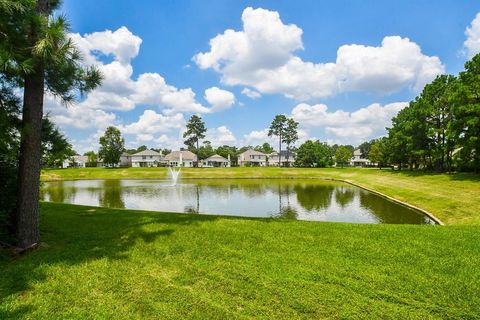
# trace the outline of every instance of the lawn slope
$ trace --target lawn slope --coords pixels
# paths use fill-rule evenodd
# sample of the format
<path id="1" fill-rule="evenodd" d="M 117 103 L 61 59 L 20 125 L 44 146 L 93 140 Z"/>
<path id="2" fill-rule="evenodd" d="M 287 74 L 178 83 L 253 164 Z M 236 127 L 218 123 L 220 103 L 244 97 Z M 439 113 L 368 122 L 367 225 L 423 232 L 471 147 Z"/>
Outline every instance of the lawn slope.
<path id="1" fill-rule="evenodd" d="M 49 245 L 24 256 L 0 259 L 0 319 L 60 319 L 111 318 L 117 319 L 200 318 L 217 319 L 250 318 L 342 318 L 463 319 L 480 317 L 480 245 L 480 233 L 475 226 L 364 225 L 223 217 L 96 208 L 61 204 L 41 203 L 42 239 Z"/>

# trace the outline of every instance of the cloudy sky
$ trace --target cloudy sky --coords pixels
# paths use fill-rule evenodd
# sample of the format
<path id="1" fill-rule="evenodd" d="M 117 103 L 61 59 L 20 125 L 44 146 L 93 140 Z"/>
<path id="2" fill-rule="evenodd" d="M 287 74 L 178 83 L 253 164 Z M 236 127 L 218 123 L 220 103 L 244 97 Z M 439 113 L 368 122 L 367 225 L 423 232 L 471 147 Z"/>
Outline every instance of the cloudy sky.
<path id="1" fill-rule="evenodd" d="M 46 97 L 46 110 L 80 153 L 98 148 L 98 138 L 108 125 L 120 127 L 128 148 L 144 144 L 150 147 L 175 148 L 182 146 L 182 133 L 185 123 L 192 114 L 201 114 L 208 128 L 207 138 L 215 145 L 254 145 L 269 141 L 266 130 L 275 114 L 284 114 L 295 118 L 300 124 L 300 140 L 313 138 L 332 143 L 355 144 L 384 135 L 391 118 L 421 91 L 422 87 L 438 74 L 459 72 L 467 59 L 480 51 L 480 1 L 281 1 L 230 1 L 226 0 L 192 1 L 117 1 L 65 0 L 62 10 L 70 19 L 72 27 L 71 36 L 83 54 L 85 64 L 99 66 L 105 77 L 103 85 L 76 103 L 65 108 L 51 97 Z"/>

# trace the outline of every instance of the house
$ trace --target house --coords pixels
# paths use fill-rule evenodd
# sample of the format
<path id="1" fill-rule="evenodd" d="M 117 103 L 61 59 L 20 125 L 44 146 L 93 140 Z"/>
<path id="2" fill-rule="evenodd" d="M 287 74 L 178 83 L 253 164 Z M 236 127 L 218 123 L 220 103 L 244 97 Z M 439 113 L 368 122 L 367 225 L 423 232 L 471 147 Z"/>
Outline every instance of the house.
<path id="1" fill-rule="evenodd" d="M 238 155 L 238 165 L 241 166 L 266 166 L 267 164 L 267 155 L 261 152 L 257 151 L 253 149 L 249 149 L 244 152 Z"/>
<path id="2" fill-rule="evenodd" d="M 132 155 L 127 153 L 123 153 L 120 158 L 120 167 L 131 167 L 132 165 Z"/>
<path id="3" fill-rule="evenodd" d="M 230 167 L 230 159 L 227 159 L 217 154 L 216 154 L 214 155 L 213 155 L 204 160 L 202 166 L 205 167 Z"/>
<path id="4" fill-rule="evenodd" d="M 292 167 L 295 161 L 295 155 L 292 151 L 282 150 L 279 156 L 278 152 L 274 152 L 269 155 L 268 158 L 268 165 L 271 166 L 279 166 L 279 157 L 281 166 L 286 167 Z M 288 156 L 288 161 L 287 159 Z"/>
<path id="5" fill-rule="evenodd" d="M 159 165 L 160 163 L 164 162 L 164 157 L 159 153 L 153 150 L 148 149 L 131 155 L 131 161 L 132 167 L 155 167 Z"/>
<path id="6" fill-rule="evenodd" d="M 85 168 L 88 161 L 88 156 L 75 155 L 63 161 L 62 168 Z"/>
<path id="7" fill-rule="evenodd" d="M 197 161 L 197 156 L 193 153 L 187 150 L 183 150 L 179 151 L 174 151 L 165 156 L 165 160 L 167 165 L 169 166 L 176 167 L 193 167 Z"/>
<path id="8" fill-rule="evenodd" d="M 354 150 L 353 156 L 350 162 L 351 165 L 354 166 L 367 166 L 371 165 L 371 162 L 367 159 L 363 158 L 362 154 L 360 150 L 361 149 L 358 149 Z"/>

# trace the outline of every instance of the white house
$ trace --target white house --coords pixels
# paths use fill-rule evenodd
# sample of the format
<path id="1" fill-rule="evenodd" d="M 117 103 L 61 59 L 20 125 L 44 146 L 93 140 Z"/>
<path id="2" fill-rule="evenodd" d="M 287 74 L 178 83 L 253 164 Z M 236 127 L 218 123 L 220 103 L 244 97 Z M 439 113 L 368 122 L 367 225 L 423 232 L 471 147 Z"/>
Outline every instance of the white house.
<path id="1" fill-rule="evenodd" d="M 230 160 L 223 157 L 217 154 L 216 154 L 214 155 L 213 155 L 204 160 L 202 166 L 205 167 L 230 167 Z"/>
<path id="2" fill-rule="evenodd" d="M 257 151 L 253 149 L 249 149 L 244 152 L 238 155 L 238 165 L 241 166 L 249 166 L 247 165 L 256 166 L 266 166 L 267 164 L 267 155 L 261 152 Z"/>
<path id="3" fill-rule="evenodd" d="M 268 165 L 271 166 L 279 166 L 279 157 L 281 166 L 288 167 L 294 166 L 293 165 L 295 161 L 295 154 L 292 152 L 286 150 L 282 150 L 279 156 L 278 152 L 272 152 L 272 153 L 268 155 Z M 288 154 L 288 158 L 287 160 L 287 156 Z"/>
<path id="4" fill-rule="evenodd" d="M 193 153 L 187 150 L 182 150 L 180 151 L 174 151 L 165 156 L 165 160 L 167 165 L 169 166 L 176 167 L 193 167 L 194 165 L 197 161 L 197 156 Z"/>
<path id="5" fill-rule="evenodd" d="M 131 167 L 132 165 L 132 155 L 127 153 L 123 153 L 120 158 L 120 166 L 123 167 Z"/>
<path id="6" fill-rule="evenodd" d="M 65 159 L 62 165 L 62 168 L 67 168 L 71 167 L 78 168 L 82 168 L 86 167 L 86 163 L 88 162 L 88 157 L 86 156 L 76 155 L 66 159 Z"/>
<path id="7" fill-rule="evenodd" d="M 363 158 L 360 149 L 355 149 L 357 150 L 354 150 L 353 156 L 350 162 L 351 165 L 356 166 L 367 166 L 371 164 L 371 162 L 367 159 Z"/>
<path id="8" fill-rule="evenodd" d="M 163 156 L 159 153 L 153 150 L 147 150 L 149 149 L 131 155 L 131 163 L 132 167 L 155 167 L 159 164 L 164 161 L 164 160 Z"/>

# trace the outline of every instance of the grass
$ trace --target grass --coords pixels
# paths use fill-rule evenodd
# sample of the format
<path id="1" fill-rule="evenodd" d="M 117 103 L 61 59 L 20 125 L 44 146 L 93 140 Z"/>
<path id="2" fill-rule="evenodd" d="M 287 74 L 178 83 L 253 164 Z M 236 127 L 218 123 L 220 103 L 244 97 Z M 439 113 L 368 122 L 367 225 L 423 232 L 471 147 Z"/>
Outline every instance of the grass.
<path id="1" fill-rule="evenodd" d="M 360 225 L 340 223 L 325 223 L 264 219 L 252 219 L 97 208 L 62 204 L 41 203 L 42 239 L 49 245 L 26 255 L 12 258 L 0 256 L 0 319 L 150 319 L 167 318 L 172 319 L 195 318 L 217 319 L 252 318 L 294 318 L 471 319 L 480 317 L 480 245 L 479 226 Z"/>
<path id="2" fill-rule="evenodd" d="M 347 168 L 343 169 L 330 168 L 322 169 L 286 168 L 202 168 L 198 169 L 184 168 L 181 174 L 181 178 L 330 178 L 347 180 L 377 191 L 426 210 L 430 212 L 446 224 L 480 224 L 480 176 L 472 174 L 424 174 L 419 172 L 366 169 Z M 43 170 L 42 180 L 103 179 L 132 178 L 167 178 L 167 170 L 163 168 L 131 168 L 117 169 L 95 168 Z"/>

